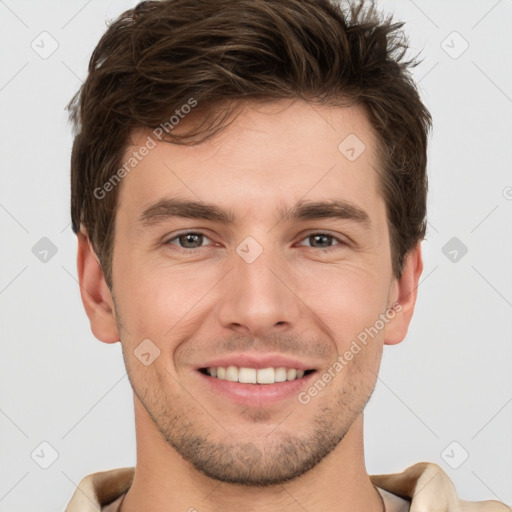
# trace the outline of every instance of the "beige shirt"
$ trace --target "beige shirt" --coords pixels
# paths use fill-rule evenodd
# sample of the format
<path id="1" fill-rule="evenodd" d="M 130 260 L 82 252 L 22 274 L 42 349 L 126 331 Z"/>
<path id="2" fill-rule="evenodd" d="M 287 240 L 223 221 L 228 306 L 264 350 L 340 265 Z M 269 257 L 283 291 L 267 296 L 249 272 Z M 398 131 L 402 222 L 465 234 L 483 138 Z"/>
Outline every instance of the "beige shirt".
<path id="1" fill-rule="evenodd" d="M 512 512 L 511 508 L 497 501 L 490 501 L 470 502 L 459 499 L 454 486 L 446 473 L 437 465 L 430 463 L 418 463 L 408 468 L 401 473 L 370 476 L 371 481 L 376 485 L 384 500 L 386 507 L 386 512 Z M 133 480 L 135 468 L 122 468 L 92 474 L 84 478 L 79 485 L 67 507 L 65 512 L 117 512 L 121 503 Z"/>

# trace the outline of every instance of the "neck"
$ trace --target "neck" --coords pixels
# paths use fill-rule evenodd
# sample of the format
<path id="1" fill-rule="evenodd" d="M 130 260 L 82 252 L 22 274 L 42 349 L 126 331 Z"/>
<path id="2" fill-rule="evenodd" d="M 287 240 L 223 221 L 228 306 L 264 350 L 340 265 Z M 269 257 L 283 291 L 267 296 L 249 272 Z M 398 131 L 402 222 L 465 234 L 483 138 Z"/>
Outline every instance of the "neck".
<path id="1" fill-rule="evenodd" d="M 370 480 L 364 465 L 363 432 L 363 415 L 359 416 L 338 446 L 316 466 L 301 476 L 284 484 L 263 488 L 237 485 L 216 481 L 199 472 L 164 441 L 150 419 L 139 410 L 136 405 L 137 461 L 134 480 L 122 504 L 122 512 L 135 512 L 145 509 L 154 512 L 188 511 L 193 512 L 244 511 L 289 512 L 303 510 L 314 512 L 329 510 L 340 512 L 359 510 L 378 512 L 383 511 L 382 500 Z"/>

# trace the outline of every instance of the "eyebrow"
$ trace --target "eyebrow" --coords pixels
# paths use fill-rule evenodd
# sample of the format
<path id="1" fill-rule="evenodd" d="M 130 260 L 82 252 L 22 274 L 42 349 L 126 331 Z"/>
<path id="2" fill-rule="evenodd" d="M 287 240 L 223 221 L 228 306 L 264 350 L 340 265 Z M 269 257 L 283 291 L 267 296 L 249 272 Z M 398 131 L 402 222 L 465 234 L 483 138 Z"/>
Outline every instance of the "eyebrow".
<path id="1" fill-rule="evenodd" d="M 234 212 L 220 208 L 216 205 L 203 202 L 171 198 L 164 198 L 146 208 L 137 220 L 140 225 L 146 227 L 158 224 L 172 218 L 184 218 L 206 220 L 226 225 L 235 224 L 236 216 Z M 343 200 L 319 201 L 315 202 L 300 200 L 291 208 L 282 208 L 279 212 L 281 221 L 298 220 L 337 219 L 350 220 L 367 226 L 371 223 L 369 216 L 364 210 L 350 202 Z"/>

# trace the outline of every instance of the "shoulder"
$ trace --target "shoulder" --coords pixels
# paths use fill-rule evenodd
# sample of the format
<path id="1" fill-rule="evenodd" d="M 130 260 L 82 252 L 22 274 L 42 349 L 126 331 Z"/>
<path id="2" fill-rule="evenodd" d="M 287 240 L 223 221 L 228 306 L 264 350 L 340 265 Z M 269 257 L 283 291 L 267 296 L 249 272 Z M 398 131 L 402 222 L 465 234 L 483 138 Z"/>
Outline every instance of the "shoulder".
<path id="1" fill-rule="evenodd" d="M 133 480 L 135 470 L 132 466 L 131 468 L 122 468 L 98 472 L 88 475 L 81 480 L 66 509 L 66 512 L 89 512 L 89 510 L 97 512 L 98 508 L 108 504 L 115 500 L 129 489 Z"/>
<path id="2" fill-rule="evenodd" d="M 377 475 L 370 476 L 373 483 L 377 486 L 396 495 L 411 500 L 411 512 L 426 510 L 433 512 L 512 512 L 511 508 L 504 504 L 497 501 L 488 501 L 472 502 L 461 500 L 458 496 L 454 484 L 441 467 L 436 464 L 426 462 L 422 462 L 411 466 L 400 473 Z"/>

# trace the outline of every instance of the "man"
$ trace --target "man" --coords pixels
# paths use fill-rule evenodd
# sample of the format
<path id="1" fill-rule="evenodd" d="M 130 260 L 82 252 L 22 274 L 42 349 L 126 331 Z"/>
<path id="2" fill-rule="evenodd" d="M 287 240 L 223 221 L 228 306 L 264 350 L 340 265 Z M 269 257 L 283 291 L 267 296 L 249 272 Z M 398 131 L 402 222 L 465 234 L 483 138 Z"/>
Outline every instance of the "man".
<path id="1" fill-rule="evenodd" d="M 273 511 L 509 511 L 499 502 L 467 503 L 459 499 L 447 475 L 435 464 L 419 463 L 397 475 L 367 476 L 363 450 L 363 410 L 374 389 L 384 346 L 403 341 L 413 313 L 422 265 L 420 244 L 425 234 L 427 138 L 431 119 L 411 79 L 399 25 L 380 18 L 372 9 L 314 0 L 170 0 L 142 3 L 113 22 L 92 55 L 88 78 L 70 106 L 76 129 L 72 158 L 72 221 L 78 237 L 78 270 L 82 299 L 95 337 L 106 343 L 120 342 L 134 397 L 137 443 L 137 466 L 86 476 L 68 506 L 67 511 Z"/>

